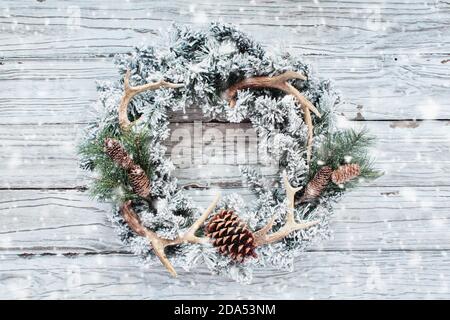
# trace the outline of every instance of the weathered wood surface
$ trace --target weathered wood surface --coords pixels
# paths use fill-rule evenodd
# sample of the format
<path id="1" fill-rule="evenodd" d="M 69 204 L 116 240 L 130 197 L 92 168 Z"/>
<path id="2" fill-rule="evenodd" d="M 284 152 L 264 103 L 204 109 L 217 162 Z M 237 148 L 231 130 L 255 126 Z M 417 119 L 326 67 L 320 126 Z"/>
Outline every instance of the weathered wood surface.
<path id="1" fill-rule="evenodd" d="M 192 299 L 217 299 L 218 295 L 222 299 L 315 299 L 319 298 L 342 299 L 381 299 L 448 298 L 448 279 L 450 275 L 450 261 L 447 251 L 392 251 L 388 252 L 364 251 L 362 252 L 308 252 L 299 257 L 293 273 L 267 270 L 256 272 L 252 285 L 243 285 L 223 278 L 215 279 L 203 267 L 188 273 L 180 270 L 178 279 L 171 279 L 160 266 L 140 267 L 136 258 L 129 255 L 78 256 L 73 258 L 54 256 L 46 256 L 30 258 L 13 256 L 7 256 L 1 260 L 0 271 L 3 279 L 0 283 L 0 292 L 7 292 L 9 298 L 70 299 Z"/>
<path id="2" fill-rule="evenodd" d="M 450 187 L 363 187 L 348 194 L 336 206 L 336 213 L 331 225 L 334 234 L 332 240 L 314 245 L 310 250 L 316 251 L 379 250 L 450 250 L 450 241 L 448 211 L 450 204 Z M 120 252 L 126 250 L 115 235 L 105 215 L 111 206 L 107 204 L 100 204 L 90 199 L 85 193 L 78 191 L 39 190 L 9 191 L 0 191 L 0 217 L 6 221 L 0 228 L 0 254 L 89 254 L 111 252 Z M 206 207 L 215 195 L 215 189 L 201 191 L 193 190 L 186 191 L 200 207 Z M 252 194 L 246 189 L 234 189 L 222 190 L 223 195 L 237 192 L 247 200 L 252 200 Z"/>
<path id="3" fill-rule="evenodd" d="M 430 55 L 413 55 L 371 54 L 369 55 L 342 57 L 330 56 L 305 56 L 304 60 L 312 65 L 314 71 L 324 79 L 332 79 L 336 87 L 342 94 L 345 103 L 341 107 L 342 112 L 350 119 L 367 120 L 450 119 L 450 102 L 448 98 L 449 82 L 444 80 L 450 78 L 450 64 L 442 64 L 449 56 L 444 54 Z M 5 59 L 0 67 L 0 79 L 3 91 L 0 100 L 0 124 L 23 123 L 82 123 L 92 119 L 91 106 L 96 98 L 96 89 L 95 80 L 106 80 L 115 81 L 119 77 L 111 58 L 103 59 L 83 59 L 77 62 L 71 59 L 53 60 L 41 60 Z M 188 114 L 176 113 L 172 121 L 192 121 L 202 117 L 199 113 L 188 110 Z"/>
<path id="4" fill-rule="evenodd" d="M 84 187 L 88 181 L 88 175 L 80 169 L 76 152 L 76 144 L 81 135 L 84 125 L 62 124 L 53 124 L 49 125 L 0 125 L 0 135 L 3 152 L 0 157 L 3 164 L 0 168 L 1 175 L 0 188 L 77 188 Z M 450 149 L 450 121 L 444 121 L 378 121 L 368 122 L 357 123 L 357 125 L 367 127 L 378 140 L 373 152 L 377 159 L 376 166 L 387 174 L 373 182 L 373 186 L 446 186 L 450 180 L 450 160 L 448 156 Z M 175 171 L 175 175 L 184 183 L 199 179 L 203 182 L 217 183 L 224 182 L 241 184 L 237 165 L 215 164 L 204 164 L 201 171 L 196 167 L 180 168 Z M 225 133 L 226 129 L 240 128 L 247 129 L 252 125 L 246 124 L 203 123 L 203 133 L 214 127 Z M 173 123 L 172 129 L 185 129 L 192 133 L 194 125 L 187 123 Z M 169 154 L 174 142 L 168 140 Z M 233 151 L 225 149 L 224 154 L 229 154 Z"/>
<path id="5" fill-rule="evenodd" d="M 0 298 L 144 298 L 148 299 L 199 298 L 349 298 L 450 298 L 449 279 L 450 145 L 450 38 L 449 34 L 450 6 L 447 1 L 240 1 L 105 1 L 71 0 L 64 3 L 4 0 L 0 4 L 0 182 Z M 83 190 L 89 179 L 78 167 L 75 146 L 85 123 L 92 119 L 91 104 L 96 100 L 95 80 L 116 80 L 117 74 L 111 59 L 114 54 L 127 52 L 135 45 L 151 43 L 174 22 L 200 26 L 212 20 L 220 20 L 239 24 L 267 47 L 282 40 L 282 47 L 304 58 L 322 78 L 332 78 L 346 100 L 341 110 L 348 118 L 368 127 L 379 140 L 372 153 L 377 157 L 376 166 L 385 172 L 385 176 L 348 194 L 336 206 L 336 214 L 332 220 L 333 238 L 310 248 L 297 262 L 295 272 L 259 271 L 251 285 L 243 285 L 209 275 L 203 268 L 198 272 L 182 273 L 178 279 L 170 279 L 161 266 L 139 267 L 136 260 L 118 240 L 105 216 L 110 205 L 91 200 Z M 175 173 L 182 183 L 197 180 L 211 184 L 209 189 L 187 191 L 199 205 L 204 207 L 218 187 L 225 193 L 236 192 L 250 200 L 252 195 L 240 183 L 236 166 L 206 164 L 196 169 L 178 169 Z M 185 128 L 191 132 L 194 120 L 204 120 L 204 130 L 212 128 L 223 130 L 237 126 L 210 122 L 195 109 L 186 114 L 174 113 L 172 128 Z"/>
<path id="6" fill-rule="evenodd" d="M 130 47 L 147 43 L 175 22 L 182 24 L 205 24 L 212 20 L 237 23 L 253 34 L 255 38 L 267 45 L 282 41 L 288 46 L 300 49 L 303 53 L 348 55 L 355 54 L 391 53 L 395 54 L 440 53 L 449 54 L 450 41 L 446 29 L 450 16 L 449 4 L 445 1 L 363 1 L 359 0 L 347 1 L 244 1 L 240 0 L 198 1 L 181 0 L 175 1 L 100 1 L 95 4 L 88 0 L 72 0 L 60 5 L 51 1 L 35 2 L 31 5 L 11 0 L 4 0 L 0 7 L 0 25 L 2 33 L 0 50 L 5 57 L 47 58 L 57 56 L 85 57 L 94 56 L 108 56 L 112 53 L 127 52 Z"/>

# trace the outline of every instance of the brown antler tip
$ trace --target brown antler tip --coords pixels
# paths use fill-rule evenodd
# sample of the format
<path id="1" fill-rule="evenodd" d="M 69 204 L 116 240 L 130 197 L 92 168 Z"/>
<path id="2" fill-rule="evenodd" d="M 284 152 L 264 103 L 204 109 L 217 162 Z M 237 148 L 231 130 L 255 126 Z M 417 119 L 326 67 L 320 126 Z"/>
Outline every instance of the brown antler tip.
<path id="1" fill-rule="evenodd" d="M 118 111 L 119 115 L 119 123 L 122 130 L 126 131 L 130 128 L 132 124 L 140 119 L 135 120 L 134 122 L 130 122 L 127 115 L 128 109 L 128 105 L 132 98 L 136 95 L 145 91 L 154 90 L 161 88 L 174 88 L 172 89 L 180 88 L 184 86 L 184 84 L 176 84 L 168 82 L 163 80 L 156 82 L 147 83 L 142 85 L 136 86 L 130 86 L 129 82 L 131 75 L 131 71 L 128 69 L 125 74 L 124 79 L 124 90 L 119 107 Z"/>
<path id="2" fill-rule="evenodd" d="M 284 80 L 295 79 L 299 79 L 305 81 L 308 79 L 305 75 L 300 72 L 296 71 L 289 70 L 279 76 L 282 76 Z"/>
<path id="3" fill-rule="evenodd" d="M 300 79 L 306 81 L 307 77 L 300 72 L 289 70 L 277 76 L 255 76 L 246 78 L 230 86 L 225 92 L 226 99 L 229 103 L 230 107 L 234 108 L 236 104 L 235 97 L 238 90 L 256 88 L 272 88 L 281 90 L 288 94 L 293 95 L 304 112 L 304 118 L 305 122 L 308 127 L 307 156 L 307 163 L 309 163 L 311 158 L 313 137 L 313 124 L 310 112 L 313 112 L 317 117 L 321 117 L 320 113 L 314 105 L 292 85 L 287 81 L 293 79 Z"/>

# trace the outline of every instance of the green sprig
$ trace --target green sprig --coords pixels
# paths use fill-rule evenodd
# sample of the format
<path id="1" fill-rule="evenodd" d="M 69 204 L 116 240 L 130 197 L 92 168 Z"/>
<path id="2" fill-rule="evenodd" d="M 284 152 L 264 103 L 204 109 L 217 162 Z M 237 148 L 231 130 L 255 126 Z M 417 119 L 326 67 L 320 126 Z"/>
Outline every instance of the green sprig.
<path id="1" fill-rule="evenodd" d="M 375 141 L 373 137 L 368 134 L 366 129 L 359 130 L 347 129 L 348 130 L 339 131 L 328 134 L 314 155 L 310 165 L 309 180 L 313 178 L 319 169 L 324 165 L 330 166 L 335 171 L 338 167 L 347 163 L 357 163 L 360 167 L 361 171 L 359 179 L 371 180 L 381 176 L 381 172 L 375 170 L 373 165 L 374 161 L 368 153 L 368 149 L 372 146 Z M 342 192 L 342 188 L 330 183 L 330 187 L 326 190 L 336 194 Z M 345 184 L 345 188 L 347 189 L 355 186 L 358 179 Z"/>
<path id="2" fill-rule="evenodd" d="M 94 180 L 89 190 L 91 196 L 100 200 L 105 201 L 111 200 L 116 202 L 121 203 L 127 200 L 136 200 L 140 199 L 131 189 L 128 176 L 126 171 L 118 166 L 104 151 L 104 141 L 108 138 L 113 138 L 118 140 L 132 157 L 135 163 L 140 165 L 149 178 L 151 173 L 151 167 L 149 151 L 149 135 L 147 130 L 135 131 L 137 130 L 130 130 L 119 135 L 115 134 L 113 129 L 106 127 L 96 134 L 94 138 L 80 145 L 78 151 L 82 159 L 83 167 L 99 174 Z"/>

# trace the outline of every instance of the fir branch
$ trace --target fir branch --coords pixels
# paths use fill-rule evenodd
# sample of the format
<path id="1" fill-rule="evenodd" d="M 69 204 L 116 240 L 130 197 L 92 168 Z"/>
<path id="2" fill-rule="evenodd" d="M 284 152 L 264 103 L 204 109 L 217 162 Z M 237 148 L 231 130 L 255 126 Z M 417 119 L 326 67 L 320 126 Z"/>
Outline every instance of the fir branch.
<path id="1" fill-rule="evenodd" d="M 368 154 L 368 148 L 374 143 L 374 138 L 368 134 L 366 128 L 359 131 L 351 129 L 335 132 L 329 134 L 317 150 L 311 163 L 309 175 L 309 181 L 313 178 L 319 169 L 325 164 L 335 170 L 341 165 L 347 163 L 354 163 L 359 164 L 361 171 L 359 178 L 345 184 L 346 189 L 356 186 L 358 180 L 364 179 L 369 180 L 377 178 L 381 176 L 381 172 L 375 170 L 373 166 L 374 160 Z M 331 183 L 322 195 L 322 198 L 333 197 L 341 194 L 345 190 L 338 186 Z"/>
<path id="2" fill-rule="evenodd" d="M 264 192 L 266 185 L 264 181 L 262 176 L 261 171 L 253 167 L 247 166 L 240 166 L 240 172 L 243 178 L 244 182 L 248 184 L 249 188 L 257 195 L 259 195 L 263 192 Z"/>
<path id="3" fill-rule="evenodd" d="M 129 200 L 139 200 L 140 198 L 132 192 L 130 185 L 129 177 L 125 169 L 119 167 L 104 151 L 104 141 L 108 138 L 114 138 L 121 142 L 128 153 L 132 156 L 135 163 L 139 164 L 146 174 L 150 177 L 151 171 L 151 166 L 148 147 L 149 143 L 149 136 L 147 130 L 142 130 L 138 132 L 131 130 L 120 135 L 114 135 L 111 127 L 107 125 L 104 129 L 99 131 L 94 138 L 87 141 L 79 146 L 78 152 L 82 159 L 85 159 L 83 163 L 89 163 L 89 169 L 96 172 L 98 176 L 93 182 L 89 190 L 91 196 L 102 201 L 112 200 L 120 203 Z"/>

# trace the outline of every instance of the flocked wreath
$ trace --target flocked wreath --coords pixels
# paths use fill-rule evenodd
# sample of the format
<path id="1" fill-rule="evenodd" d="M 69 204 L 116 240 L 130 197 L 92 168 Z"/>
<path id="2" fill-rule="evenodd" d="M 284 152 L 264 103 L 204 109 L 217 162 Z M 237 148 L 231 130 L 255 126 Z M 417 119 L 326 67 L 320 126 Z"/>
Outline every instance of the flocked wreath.
<path id="1" fill-rule="evenodd" d="M 253 267 L 274 266 L 281 269 L 292 269 L 294 257 L 306 248 L 313 240 L 327 235 L 329 218 L 332 212 L 332 202 L 347 189 L 366 179 L 378 176 L 366 152 L 371 140 L 365 132 L 339 128 L 336 123 L 339 98 L 328 82 L 316 79 L 306 64 L 288 54 L 272 55 L 233 26 L 214 23 L 206 30 L 195 31 L 185 27 L 174 27 L 169 37 L 161 44 L 166 48 L 156 47 L 136 48 L 132 54 L 118 56 L 116 60 L 121 76 L 119 81 L 98 83 L 99 98 L 96 107 L 97 120 L 90 125 L 79 150 L 83 167 L 95 173 L 90 191 L 97 199 L 113 202 L 114 208 L 111 217 L 117 226 L 122 239 L 148 263 L 158 258 L 172 275 L 176 275 L 174 265 L 188 269 L 197 263 L 203 263 L 214 272 L 229 275 L 240 281 L 249 281 Z M 172 173 L 174 166 L 166 154 L 164 142 L 169 136 L 169 112 L 196 107 L 200 107 L 205 115 L 231 122 L 251 121 L 260 141 L 266 142 L 270 155 L 277 157 L 280 166 L 279 181 L 269 181 L 256 166 L 240 167 L 244 180 L 255 195 L 255 201 L 247 207 L 238 194 L 231 194 L 220 200 L 219 194 L 207 209 L 201 212 L 186 194 Z"/>

